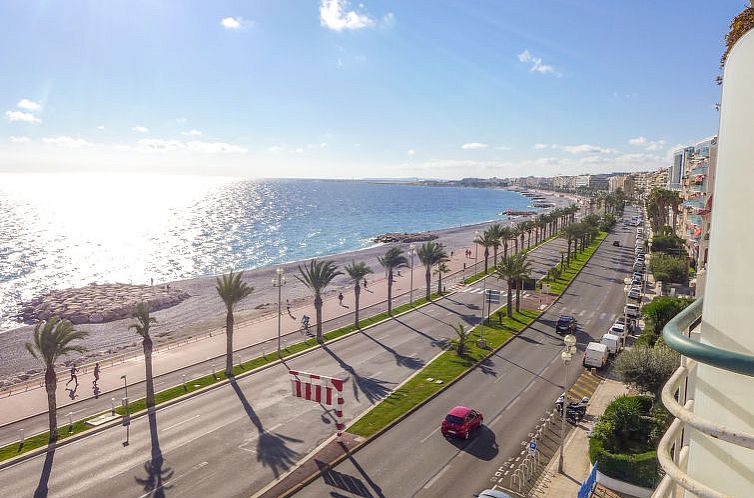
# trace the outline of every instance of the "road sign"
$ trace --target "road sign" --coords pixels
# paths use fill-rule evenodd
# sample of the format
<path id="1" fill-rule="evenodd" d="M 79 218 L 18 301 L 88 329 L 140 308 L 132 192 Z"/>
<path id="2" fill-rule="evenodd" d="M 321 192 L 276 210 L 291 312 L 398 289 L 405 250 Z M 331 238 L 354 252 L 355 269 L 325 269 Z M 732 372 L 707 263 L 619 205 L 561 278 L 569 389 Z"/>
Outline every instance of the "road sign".
<path id="1" fill-rule="evenodd" d="M 499 304 L 501 301 L 500 294 L 500 290 L 489 289 L 485 289 L 485 302 L 492 304 Z"/>
<path id="2" fill-rule="evenodd" d="M 537 450 L 537 445 L 536 441 L 532 440 L 531 440 L 528 446 L 528 449 L 529 453 L 533 455 Z"/>

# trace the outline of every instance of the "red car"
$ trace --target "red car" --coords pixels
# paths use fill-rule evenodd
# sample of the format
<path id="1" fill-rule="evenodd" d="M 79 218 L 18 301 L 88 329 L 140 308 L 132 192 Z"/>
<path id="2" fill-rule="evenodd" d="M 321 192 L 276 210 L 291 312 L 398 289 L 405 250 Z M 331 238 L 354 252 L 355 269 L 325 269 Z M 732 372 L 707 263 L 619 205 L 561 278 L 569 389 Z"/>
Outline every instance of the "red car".
<path id="1" fill-rule="evenodd" d="M 470 408 L 463 406 L 455 406 L 446 416 L 443 420 L 441 426 L 441 431 L 444 436 L 456 436 L 468 439 L 473 431 L 479 428 L 483 422 L 483 418 L 482 414 Z"/>

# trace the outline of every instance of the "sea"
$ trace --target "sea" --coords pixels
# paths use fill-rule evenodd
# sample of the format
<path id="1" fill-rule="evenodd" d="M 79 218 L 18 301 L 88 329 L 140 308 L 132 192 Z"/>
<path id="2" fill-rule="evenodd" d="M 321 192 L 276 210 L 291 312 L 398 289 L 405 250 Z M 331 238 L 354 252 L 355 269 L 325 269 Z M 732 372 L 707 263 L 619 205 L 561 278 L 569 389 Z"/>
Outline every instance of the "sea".
<path id="1" fill-rule="evenodd" d="M 373 246 L 373 237 L 388 232 L 414 232 L 458 226 L 497 219 L 503 209 L 528 209 L 530 199 L 509 190 L 451 187 L 431 187 L 360 181 L 273 179 L 257 180 L 221 177 L 133 174 L 46 174 L 0 174 L 0 332 L 18 325 L 13 319 L 21 303 L 49 290 L 82 286 L 93 282 L 156 283 L 222 273 L 232 269 L 251 269 Z"/>

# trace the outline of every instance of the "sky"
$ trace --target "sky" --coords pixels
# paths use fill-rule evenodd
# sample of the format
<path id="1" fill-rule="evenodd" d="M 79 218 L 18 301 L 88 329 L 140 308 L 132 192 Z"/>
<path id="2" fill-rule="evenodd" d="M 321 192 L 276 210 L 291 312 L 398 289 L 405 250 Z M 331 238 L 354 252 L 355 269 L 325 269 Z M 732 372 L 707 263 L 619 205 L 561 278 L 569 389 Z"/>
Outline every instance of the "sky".
<path id="1" fill-rule="evenodd" d="M 645 171 L 667 166 L 673 148 L 716 134 L 719 62 L 730 20 L 749 3 L 741 0 L 666 2 L 649 1 L 559 0 L 533 2 L 529 0 L 267 0 L 202 2 L 197 0 L 2 0 L 0 10 L 0 172 L 144 172 L 261 177 L 338 178 L 434 178 L 546 176 L 623 171 Z"/>

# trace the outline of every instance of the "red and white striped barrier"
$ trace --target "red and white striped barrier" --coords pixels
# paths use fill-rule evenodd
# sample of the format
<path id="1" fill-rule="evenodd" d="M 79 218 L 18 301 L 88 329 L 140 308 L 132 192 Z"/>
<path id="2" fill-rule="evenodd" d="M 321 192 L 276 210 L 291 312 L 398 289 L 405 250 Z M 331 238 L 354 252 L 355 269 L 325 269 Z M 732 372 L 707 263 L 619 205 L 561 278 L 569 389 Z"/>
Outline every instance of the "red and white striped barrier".
<path id="1" fill-rule="evenodd" d="M 289 370 L 291 375 L 292 395 L 295 397 L 328 405 L 335 405 L 337 436 L 341 437 L 344 428 L 342 407 L 344 403 L 343 392 L 344 381 L 341 379 L 304 372 Z"/>

